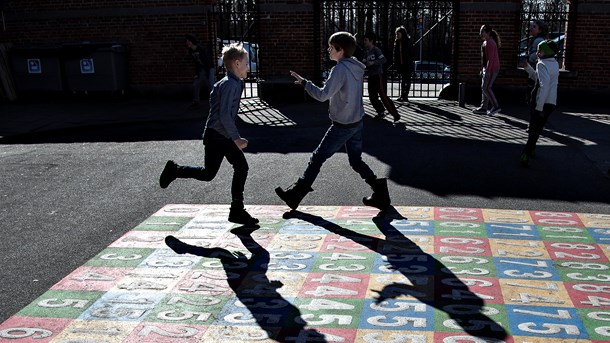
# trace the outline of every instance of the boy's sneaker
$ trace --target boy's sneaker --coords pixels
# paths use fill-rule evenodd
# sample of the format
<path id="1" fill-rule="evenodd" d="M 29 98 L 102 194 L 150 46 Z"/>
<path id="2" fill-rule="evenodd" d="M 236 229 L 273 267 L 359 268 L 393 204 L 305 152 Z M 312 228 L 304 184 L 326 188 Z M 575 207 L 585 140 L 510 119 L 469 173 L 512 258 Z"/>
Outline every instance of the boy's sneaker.
<path id="1" fill-rule="evenodd" d="M 171 182 L 175 180 L 177 175 L 177 165 L 174 161 L 170 160 L 168 160 L 161 174 L 159 179 L 159 183 L 161 188 L 167 188 Z"/>
<path id="2" fill-rule="evenodd" d="M 256 225 L 259 221 L 259 220 L 253 217 L 243 208 L 239 209 L 231 208 L 230 211 L 228 219 L 231 222 L 248 226 Z"/>
<path id="3" fill-rule="evenodd" d="M 488 111 L 487 114 L 491 116 L 492 116 L 501 111 L 501 108 L 497 107 L 498 108 L 493 108 Z"/>
<path id="4" fill-rule="evenodd" d="M 177 239 L 176 237 L 170 235 L 165 238 L 165 242 L 168 247 L 178 254 L 184 254 L 188 252 L 188 245 Z"/>
<path id="5" fill-rule="evenodd" d="M 475 109 L 472 112 L 475 114 L 486 114 L 487 112 L 487 110 L 483 107 L 479 107 Z"/>

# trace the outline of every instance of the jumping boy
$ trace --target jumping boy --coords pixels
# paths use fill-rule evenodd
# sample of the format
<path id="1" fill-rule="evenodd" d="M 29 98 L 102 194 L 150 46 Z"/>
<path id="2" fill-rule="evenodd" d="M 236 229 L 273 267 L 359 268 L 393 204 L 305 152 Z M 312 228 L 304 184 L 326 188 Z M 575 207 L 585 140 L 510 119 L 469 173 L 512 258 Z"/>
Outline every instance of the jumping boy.
<path id="1" fill-rule="evenodd" d="M 400 116 L 394 104 L 387 95 L 387 84 L 383 69 L 383 65 L 387 60 L 382 51 L 375 44 L 376 34 L 371 32 L 364 35 L 363 43 L 365 50 L 365 54 L 362 61 L 366 66 L 366 73 L 368 77 L 368 85 L 369 99 L 377 113 L 375 119 L 382 119 L 385 115 L 385 108 L 393 116 L 394 122 L 400 121 Z"/>
<path id="2" fill-rule="evenodd" d="M 362 159 L 362 139 L 364 108 L 362 99 L 363 93 L 363 78 L 365 66 L 352 56 L 356 48 L 356 41 L 354 36 L 347 32 L 338 32 L 330 36 L 328 43 L 328 50 L 331 60 L 336 61 L 337 65 L 332 68 L 328 78 L 321 89 L 292 70 L 291 75 L 296 79 L 295 83 L 303 85 L 308 94 L 319 101 L 329 100 L 329 116 L 332 123 L 319 145 L 314 151 L 302 176 L 287 191 L 279 187 L 274 190 L 282 200 L 292 209 L 296 209 L 307 193 L 313 191 L 312 186 L 324 162 L 345 145 L 350 166 L 373 188 L 373 195 L 363 198 L 363 204 L 384 210 L 390 205 L 390 201 L 386 178 L 378 178 L 370 168 Z"/>
<path id="3" fill-rule="evenodd" d="M 167 188 L 171 182 L 178 178 L 191 178 L 203 181 L 210 181 L 214 179 L 225 157 L 232 166 L 234 171 L 231 188 L 232 199 L 228 221 L 251 226 L 259 221 L 249 215 L 244 208 L 244 188 L 249 168 L 243 150 L 248 146 L 248 141 L 240 136 L 235 123 L 237 116 L 242 88 L 241 80 L 247 76 L 248 68 L 248 54 L 242 45 L 234 43 L 223 48 L 222 53 L 223 62 L 227 69 L 227 75 L 215 84 L 210 95 L 210 109 L 203 135 L 203 143 L 205 147 L 204 167 L 196 166 L 181 166 L 170 160 L 166 164 L 160 176 L 159 181 L 161 188 Z"/>

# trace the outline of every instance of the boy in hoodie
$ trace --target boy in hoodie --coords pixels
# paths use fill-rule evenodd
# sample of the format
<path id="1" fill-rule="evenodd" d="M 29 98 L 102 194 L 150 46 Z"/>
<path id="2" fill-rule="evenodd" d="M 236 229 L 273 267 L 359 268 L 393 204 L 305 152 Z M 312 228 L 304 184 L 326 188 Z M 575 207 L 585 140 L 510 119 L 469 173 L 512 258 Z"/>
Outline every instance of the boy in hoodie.
<path id="1" fill-rule="evenodd" d="M 520 159 L 521 165 L 525 167 L 529 164 L 529 160 L 534 154 L 535 147 L 541 133 L 549 117 L 556 107 L 558 81 L 559 75 L 559 66 L 555 56 L 558 51 L 558 47 L 556 43 L 550 40 L 539 42 L 537 54 L 539 59 L 536 65 L 535 71 L 526 60 L 522 66 L 527 71 L 529 76 L 536 84 L 532 93 L 530 105 L 531 105 L 531 117 L 530 126 L 528 134 L 528 140 L 522 152 Z"/>
<path id="2" fill-rule="evenodd" d="M 375 46 L 376 34 L 371 32 L 364 35 L 363 43 L 365 50 L 365 54 L 362 61 L 367 67 L 366 71 L 368 78 L 368 85 L 369 99 L 378 115 L 373 119 L 382 119 L 385 115 L 385 108 L 392 115 L 395 123 L 400 120 L 400 116 L 394 104 L 387 95 L 387 85 L 386 78 L 383 71 L 383 65 L 387 60 L 380 48 Z"/>
<path id="3" fill-rule="evenodd" d="M 373 192 L 371 196 L 363 198 L 363 204 L 384 210 L 391 204 L 386 179 L 377 177 L 367 164 L 362 160 L 362 138 L 364 109 L 363 102 L 363 78 L 365 67 L 362 63 L 352 57 L 356 47 L 356 41 L 354 36 L 347 32 L 337 32 L 328 39 L 328 50 L 331 60 L 336 61 L 337 65 L 332 68 L 328 78 L 322 88 L 318 87 L 295 72 L 290 72 L 295 79 L 295 83 L 303 85 L 308 94 L 319 101 L 329 100 L 329 117 L 332 123 L 319 145 L 314 151 L 303 174 L 292 186 L 285 190 L 279 187 L 274 190 L 291 209 L 295 210 L 307 193 L 313 191 L 312 186 L 324 162 L 344 146 L 347 152 L 350 166 L 371 186 Z"/>

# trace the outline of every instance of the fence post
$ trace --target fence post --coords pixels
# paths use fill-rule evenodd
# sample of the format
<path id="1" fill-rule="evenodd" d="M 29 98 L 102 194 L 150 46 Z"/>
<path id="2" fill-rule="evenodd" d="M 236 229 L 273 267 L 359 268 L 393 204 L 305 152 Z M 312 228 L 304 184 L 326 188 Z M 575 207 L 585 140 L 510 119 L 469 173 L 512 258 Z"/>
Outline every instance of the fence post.
<path id="1" fill-rule="evenodd" d="M 466 84 L 465 82 L 461 82 L 460 84 L 459 82 L 458 96 L 459 106 L 461 107 L 465 107 L 465 98 Z"/>

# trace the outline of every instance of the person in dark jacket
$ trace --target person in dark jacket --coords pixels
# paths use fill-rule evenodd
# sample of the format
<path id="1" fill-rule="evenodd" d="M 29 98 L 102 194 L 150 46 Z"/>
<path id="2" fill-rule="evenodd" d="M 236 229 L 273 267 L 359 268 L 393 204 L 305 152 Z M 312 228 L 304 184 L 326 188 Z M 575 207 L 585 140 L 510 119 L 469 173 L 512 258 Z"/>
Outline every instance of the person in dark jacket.
<path id="1" fill-rule="evenodd" d="M 366 66 L 366 74 L 368 77 L 368 87 L 369 99 L 377 114 L 374 119 L 382 119 L 385 115 L 385 109 L 393 116 L 394 123 L 400 121 L 400 116 L 394 104 L 387 94 L 387 81 L 383 70 L 383 66 L 387 60 L 382 51 L 375 45 L 376 37 L 375 33 L 370 33 L 364 34 L 364 46 L 365 52 L 362 61 Z"/>
<path id="2" fill-rule="evenodd" d="M 393 52 L 394 56 L 394 65 L 401 76 L 401 96 L 396 100 L 404 102 L 408 101 L 409 94 L 411 86 L 411 80 L 413 65 L 412 47 L 411 38 L 404 26 L 396 27 L 395 34 L 395 39 Z"/>

